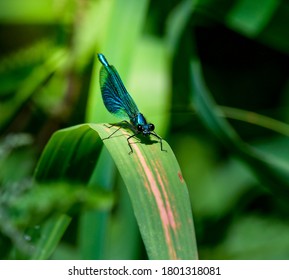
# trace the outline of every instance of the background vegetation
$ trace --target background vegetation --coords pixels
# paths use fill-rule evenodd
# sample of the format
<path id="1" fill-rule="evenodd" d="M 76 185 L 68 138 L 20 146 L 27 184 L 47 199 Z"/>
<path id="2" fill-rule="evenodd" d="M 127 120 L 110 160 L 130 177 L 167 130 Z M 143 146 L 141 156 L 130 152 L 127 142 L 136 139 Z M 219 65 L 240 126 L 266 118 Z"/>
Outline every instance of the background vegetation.
<path id="1" fill-rule="evenodd" d="M 40 192 L 31 192 L 32 180 L 38 160 L 52 133 L 59 129 L 87 122 L 100 123 L 118 121 L 105 110 L 101 100 L 98 80 L 99 64 L 95 55 L 101 51 L 118 70 L 132 96 L 147 119 L 155 124 L 157 133 L 168 141 L 176 155 L 189 189 L 200 259 L 289 259 L 288 215 L 289 161 L 288 119 L 289 95 L 289 43 L 288 39 L 289 5 L 286 0 L 202 0 L 165 1 L 131 0 L 24 0 L 0 1 L 0 210 L 0 259 L 27 258 L 31 240 L 37 233 L 39 222 L 68 210 L 73 219 L 62 221 L 69 225 L 63 236 L 59 230 L 61 240 L 50 258 L 57 259 L 142 259 L 147 257 L 123 182 L 109 156 L 104 151 L 100 159 L 106 163 L 106 168 L 100 171 L 99 183 L 103 191 L 87 189 L 84 196 L 79 185 L 73 187 L 62 182 L 54 186 L 43 184 Z M 97 218 L 99 222 L 92 225 L 91 221 Z M 95 244 L 87 242 L 95 239 Z M 26 228 L 33 229 L 33 234 Z"/>

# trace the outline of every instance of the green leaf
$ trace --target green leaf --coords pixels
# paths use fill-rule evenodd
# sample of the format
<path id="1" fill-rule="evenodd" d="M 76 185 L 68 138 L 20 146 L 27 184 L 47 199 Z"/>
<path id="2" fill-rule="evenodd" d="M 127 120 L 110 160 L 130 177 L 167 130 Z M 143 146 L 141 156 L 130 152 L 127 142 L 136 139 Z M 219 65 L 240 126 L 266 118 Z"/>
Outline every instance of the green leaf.
<path id="1" fill-rule="evenodd" d="M 150 259 L 197 259 L 197 254 L 192 215 L 188 192 L 178 164 L 173 153 L 167 143 L 163 141 L 165 151 L 161 151 L 159 141 L 141 139 L 134 144 L 133 139 L 131 143 L 134 152 L 130 155 L 128 154 L 130 150 L 127 143 L 127 136 L 130 132 L 121 127 L 112 137 L 103 141 L 114 161 L 126 185 L 141 234 Z M 49 142 L 41 158 L 35 177 L 41 181 L 62 179 L 84 181 L 89 178 L 92 185 L 91 176 L 98 157 L 102 143 L 101 139 L 109 137 L 117 128 L 101 124 L 85 124 L 56 132 Z M 55 227 L 59 227 L 62 231 L 66 221 L 61 222 L 61 216 L 55 223 Z M 51 232 L 59 239 L 59 235 L 55 234 L 55 228 L 50 227 Z M 55 242 L 51 242 L 48 234 L 45 238 L 55 246 Z M 42 245 L 48 252 L 47 246 Z M 42 240 L 40 244 L 47 244 Z M 43 256 L 49 257 L 44 254 L 37 254 Z"/>
<path id="2" fill-rule="evenodd" d="M 41 237 L 38 243 L 35 251 L 32 257 L 34 259 L 45 259 L 49 258 L 54 251 L 65 231 L 71 220 L 71 218 L 67 215 L 61 215 L 59 216 L 49 220 L 43 227 L 41 231 Z"/>
<path id="3" fill-rule="evenodd" d="M 159 143 L 147 143 L 150 145 L 138 144 L 132 144 L 134 152 L 128 156 L 129 149 L 126 140 L 127 134 L 126 130 L 121 129 L 117 137 L 113 137 L 104 142 L 115 162 L 127 187 L 144 242 L 150 259 L 193 259 L 197 257 L 193 225 L 187 188 L 178 164 L 172 151 L 165 141 L 164 148 L 167 152 L 161 151 Z M 106 138 L 111 134 L 111 130 L 98 125 L 97 128 L 99 133 L 102 138 Z M 96 129 L 96 125 L 91 126 Z"/>

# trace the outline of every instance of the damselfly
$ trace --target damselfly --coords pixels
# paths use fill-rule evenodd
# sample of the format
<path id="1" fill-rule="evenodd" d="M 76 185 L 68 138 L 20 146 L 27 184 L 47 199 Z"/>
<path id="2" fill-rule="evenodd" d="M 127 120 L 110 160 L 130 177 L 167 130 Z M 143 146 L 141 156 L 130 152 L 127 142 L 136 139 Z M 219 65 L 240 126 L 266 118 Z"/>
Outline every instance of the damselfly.
<path id="1" fill-rule="evenodd" d="M 162 152 L 163 148 L 162 138 L 154 132 L 155 126 L 151 123 L 147 123 L 145 117 L 140 112 L 137 106 L 132 98 L 126 89 L 117 71 L 114 66 L 110 65 L 103 54 L 98 54 L 99 61 L 104 65 L 101 67 L 100 74 L 100 86 L 102 94 L 103 101 L 105 106 L 109 112 L 113 114 L 127 122 L 129 119 L 130 127 L 134 133 L 134 134 L 128 137 L 127 140 L 130 150 L 129 154 L 133 153 L 133 150 L 131 146 L 130 139 L 140 134 L 144 136 L 152 135 L 159 139 Z M 109 138 L 121 128 L 119 128 L 111 134 L 108 138 Z"/>

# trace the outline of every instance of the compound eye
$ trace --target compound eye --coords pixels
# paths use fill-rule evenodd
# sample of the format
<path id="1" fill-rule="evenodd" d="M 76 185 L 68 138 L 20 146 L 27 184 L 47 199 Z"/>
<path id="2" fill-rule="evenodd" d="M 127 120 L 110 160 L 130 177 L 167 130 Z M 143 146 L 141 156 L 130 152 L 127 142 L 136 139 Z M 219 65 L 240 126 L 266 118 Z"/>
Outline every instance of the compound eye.
<path id="1" fill-rule="evenodd" d="M 155 127 L 154 124 L 149 124 L 149 129 L 150 131 L 154 131 Z"/>
<path id="2" fill-rule="evenodd" d="M 140 125 L 138 125 L 137 128 L 137 130 L 141 132 L 143 129 L 144 128 Z"/>

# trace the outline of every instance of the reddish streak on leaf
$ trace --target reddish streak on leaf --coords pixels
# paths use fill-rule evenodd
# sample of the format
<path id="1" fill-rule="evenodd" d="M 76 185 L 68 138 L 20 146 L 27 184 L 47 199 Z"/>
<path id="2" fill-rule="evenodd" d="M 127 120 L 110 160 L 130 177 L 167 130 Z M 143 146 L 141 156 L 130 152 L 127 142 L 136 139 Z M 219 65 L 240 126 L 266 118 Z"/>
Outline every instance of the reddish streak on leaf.
<path id="1" fill-rule="evenodd" d="M 176 228 L 176 224 L 174 216 L 169 199 L 164 185 L 159 173 L 157 173 L 157 179 L 160 185 L 161 185 L 162 191 L 165 197 L 165 206 L 169 221 L 169 225 L 175 232 Z"/>
<path id="2" fill-rule="evenodd" d="M 172 209 L 168 194 L 165 186 L 167 186 L 168 185 L 167 178 L 160 175 L 165 174 L 165 173 L 162 166 L 159 161 L 156 161 L 156 165 L 155 172 L 156 170 L 157 179 L 162 189 L 162 191 L 165 197 L 165 201 L 166 209 L 168 214 L 169 220 L 169 224 L 174 231 L 176 233 L 177 225 L 174 215 L 175 217 L 174 212 Z"/>
<path id="3" fill-rule="evenodd" d="M 170 206 L 169 208 L 169 212 L 168 210 L 165 206 L 162 197 L 161 193 L 159 189 L 155 178 L 151 170 L 139 149 L 139 148 L 135 147 L 134 149 L 141 163 L 142 168 L 143 168 L 148 180 L 149 185 L 148 186 L 146 181 L 146 184 L 145 182 L 146 188 L 150 188 L 154 196 L 159 212 L 161 218 L 167 245 L 168 243 L 169 253 L 172 259 L 176 259 L 176 253 L 174 248 L 173 247 L 171 234 L 169 229 L 171 225 L 171 221 L 173 221 L 173 225 L 175 228 L 175 224 L 172 212 Z M 164 189 L 163 185 L 161 189 Z"/>
<path id="4" fill-rule="evenodd" d="M 180 178 L 181 183 L 184 183 L 184 180 L 182 175 L 180 171 L 178 173 L 179 180 Z"/>

